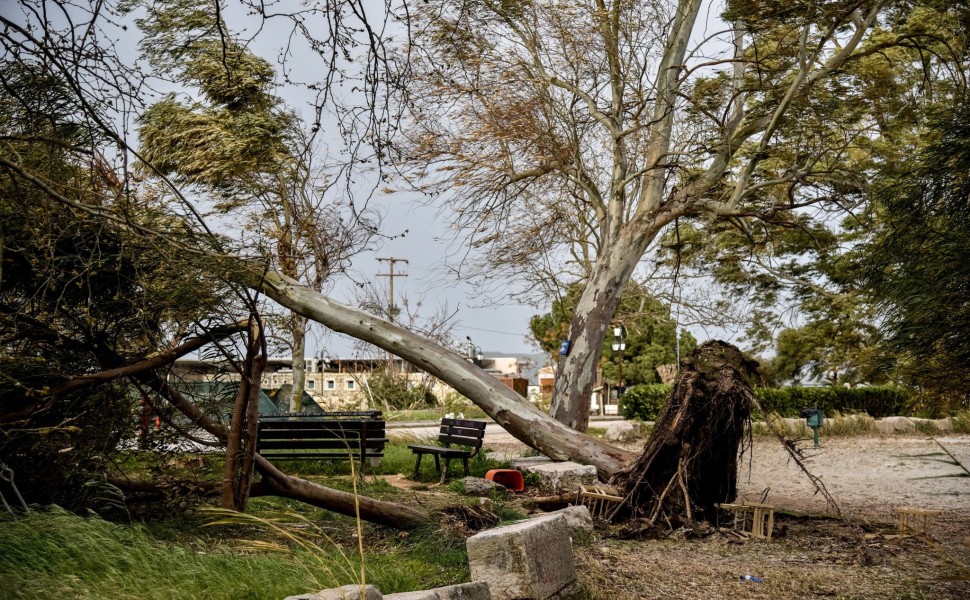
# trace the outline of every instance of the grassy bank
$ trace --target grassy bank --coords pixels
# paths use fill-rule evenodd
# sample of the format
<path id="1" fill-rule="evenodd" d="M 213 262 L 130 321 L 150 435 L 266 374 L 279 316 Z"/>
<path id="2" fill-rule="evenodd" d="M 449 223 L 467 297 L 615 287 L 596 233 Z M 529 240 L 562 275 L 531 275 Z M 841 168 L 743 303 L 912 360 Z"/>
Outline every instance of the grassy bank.
<path id="1" fill-rule="evenodd" d="M 296 528 L 299 543 L 269 528 L 242 526 L 212 532 L 182 527 L 174 537 L 171 530 L 160 536 L 144 526 L 114 524 L 95 517 L 81 517 L 56 508 L 34 512 L 16 521 L 0 520 L 0 597 L 22 599 L 60 598 L 165 599 L 181 598 L 232 599 L 272 599 L 361 581 L 360 560 L 353 543 L 345 544 L 301 532 L 306 526 Z M 366 579 L 387 593 L 418 589 L 430 585 L 444 585 L 468 579 L 464 546 L 433 540 L 431 534 L 418 532 L 396 546 L 385 539 L 368 540 L 365 546 Z M 351 531 L 342 522 L 337 529 Z"/>

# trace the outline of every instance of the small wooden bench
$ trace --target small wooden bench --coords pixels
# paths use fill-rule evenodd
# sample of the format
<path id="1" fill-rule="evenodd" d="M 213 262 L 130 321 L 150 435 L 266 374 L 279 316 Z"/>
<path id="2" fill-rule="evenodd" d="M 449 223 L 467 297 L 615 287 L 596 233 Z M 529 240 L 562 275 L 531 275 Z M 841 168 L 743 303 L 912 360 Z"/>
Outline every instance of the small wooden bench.
<path id="1" fill-rule="evenodd" d="M 385 422 L 380 411 L 349 411 L 314 414 L 274 414 L 260 415 L 258 423 L 257 444 L 256 451 L 267 459 L 286 459 L 346 460 L 359 461 L 363 472 L 365 458 L 375 465 L 383 457 L 385 445 L 388 441 L 385 429 Z"/>
<path id="2" fill-rule="evenodd" d="M 468 460 L 478 454 L 483 443 L 486 422 L 469 420 L 444 418 L 441 423 L 438 439 L 440 446 L 412 445 L 407 446 L 416 456 L 414 479 L 418 478 L 421 460 L 424 454 L 429 454 L 434 457 L 436 469 L 440 474 L 440 483 L 444 482 L 447 476 L 451 459 L 461 459 L 463 463 L 465 476 L 468 476 L 469 470 Z M 439 457 L 443 457 L 446 465 L 442 471 Z M 466 448 L 450 448 L 452 444 Z"/>

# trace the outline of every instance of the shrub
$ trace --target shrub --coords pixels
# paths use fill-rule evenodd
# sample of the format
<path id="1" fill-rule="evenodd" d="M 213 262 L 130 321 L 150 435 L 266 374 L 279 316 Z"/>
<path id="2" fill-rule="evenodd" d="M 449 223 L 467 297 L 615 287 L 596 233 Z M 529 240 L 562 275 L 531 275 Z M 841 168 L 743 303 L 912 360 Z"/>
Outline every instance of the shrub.
<path id="1" fill-rule="evenodd" d="M 654 421 L 669 397 L 672 389 L 672 385 L 662 384 L 633 385 L 622 395 L 621 408 L 624 418 L 648 421 Z"/>
<path id="2" fill-rule="evenodd" d="M 755 392 L 763 409 L 768 412 L 774 412 L 784 417 L 799 417 L 801 409 L 817 407 L 828 415 L 864 412 L 875 418 L 896 415 L 904 415 L 909 412 L 910 394 L 901 388 L 885 386 L 873 386 L 856 388 L 808 388 L 804 387 L 770 388 L 757 388 Z"/>
<path id="3" fill-rule="evenodd" d="M 905 389 L 886 386 L 872 386 L 859 388 L 814 388 L 798 387 L 776 388 L 755 388 L 755 394 L 763 409 L 768 413 L 775 413 L 781 417 L 799 417 L 802 409 L 817 407 L 830 417 L 839 414 L 865 413 L 875 418 L 896 415 L 909 415 L 914 411 L 913 395 Z M 623 396 L 622 409 L 625 418 L 654 421 L 670 394 L 672 386 L 661 384 L 631 386 Z M 761 415 L 753 413 L 753 418 L 760 419 Z"/>

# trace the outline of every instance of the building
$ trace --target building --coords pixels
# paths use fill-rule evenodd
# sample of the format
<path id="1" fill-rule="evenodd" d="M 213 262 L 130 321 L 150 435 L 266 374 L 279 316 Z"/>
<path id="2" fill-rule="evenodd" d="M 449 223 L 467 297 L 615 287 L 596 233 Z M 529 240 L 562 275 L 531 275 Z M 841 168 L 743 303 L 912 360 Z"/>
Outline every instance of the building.
<path id="1" fill-rule="evenodd" d="M 409 386 L 427 388 L 441 403 L 454 391 L 451 387 L 429 374 L 416 370 L 408 364 L 398 359 L 388 361 L 384 359 L 323 359 L 316 357 L 306 359 L 305 374 L 305 390 L 315 403 L 326 410 L 344 410 L 368 408 L 367 386 L 373 374 L 378 371 L 388 370 L 405 376 Z M 179 359 L 174 365 L 170 375 L 172 380 L 184 382 L 233 382 L 239 380 L 239 376 L 225 361 L 211 361 L 192 359 Z M 471 360 L 523 396 L 527 395 L 528 380 L 521 377 L 522 365 L 516 357 L 474 358 Z M 270 358 L 267 363 L 263 376 L 263 389 L 273 390 L 293 386 L 292 360 L 283 358 Z"/>

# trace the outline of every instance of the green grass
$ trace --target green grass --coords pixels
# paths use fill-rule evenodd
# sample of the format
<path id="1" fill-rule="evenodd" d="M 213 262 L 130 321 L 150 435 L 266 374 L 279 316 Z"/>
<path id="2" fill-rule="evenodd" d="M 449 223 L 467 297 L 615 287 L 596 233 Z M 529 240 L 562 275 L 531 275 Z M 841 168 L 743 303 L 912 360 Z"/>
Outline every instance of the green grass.
<path id="1" fill-rule="evenodd" d="M 274 599 L 307 591 L 357 583 L 360 579 L 360 562 L 355 543 L 341 545 L 323 535 L 322 541 L 307 544 L 311 530 L 327 532 L 326 528 L 298 518 L 294 539 L 268 527 L 240 525 L 198 529 L 186 523 L 159 536 L 153 528 L 115 524 L 93 517 L 83 518 L 54 507 L 49 510 L 33 512 L 17 521 L 0 520 L 0 597 L 7 599 L 87 598 L 140 599 L 204 598 L 209 599 Z M 402 536 L 364 537 L 367 581 L 387 593 L 414 591 L 468 580 L 467 558 L 462 544 L 444 542 L 430 530 Z M 353 529 L 342 522 L 331 530 L 349 534 Z"/>
<path id="2" fill-rule="evenodd" d="M 437 445 L 436 439 L 393 439 L 385 446 L 384 455 L 377 467 L 366 465 L 364 469 L 365 487 L 372 479 L 368 475 L 401 475 L 410 478 L 414 475 L 415 455 L 406 445 L 411 444 Z M 274 461 L 283 471 L 293 475 L 309 477 L 318 477 L 349 476 L 351 472 L 349 461 L 321 461 L 306 460 L 302 461 Z M 507 463 L 490 458 L 488 450 L 484 449 L 469 461 L 470 476 L 483 477 L 488 470 L 498 468 L 507 468 Z M 435 469 L 433 456 L 427 455 L 422 460 L 418 481 L 432 482 L 439 480 Z M 464 476 L 463 466 L 461 460 L 451 460 L 450 472 L 452 477 Z M 332 482 L 333 487 L 343 488 Z M 361 490 L 363 494 L 370 495 L 367 491 Z M 445 463 L 442 459 L 441 464 L 443 469 Z M 360 466 L 356 463 L 355 469 Z"/>
<path id="3" fill-rule="evenodd" d="M 970 434 L 970 410 L 965 410 L 955 413 L 952 417 L 952 428 L 954 433 Z"/>

